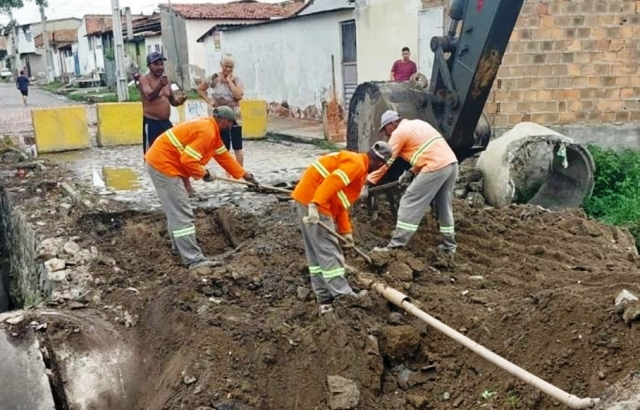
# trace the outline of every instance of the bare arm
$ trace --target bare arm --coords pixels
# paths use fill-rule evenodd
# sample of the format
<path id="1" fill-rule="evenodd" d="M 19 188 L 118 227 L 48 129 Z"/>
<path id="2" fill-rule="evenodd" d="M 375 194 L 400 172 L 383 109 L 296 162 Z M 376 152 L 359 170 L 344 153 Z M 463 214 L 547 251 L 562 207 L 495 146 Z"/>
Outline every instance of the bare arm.
<path id="1" fill-rule="evenodd" d="M 396 67 L 396 63 L 395 61 L 391 69 L 390 74 L 390 81 L 395 81 L 395 73 Z"/>
<path id="2" fill-rule="evenodd" d="M 209 86 L 207 82 L 203 81 L 197 88 L 197 92 L 200 97 L 210 105 L 214 106 L 214 103 L 208 96 L 206 92 L 208 90 Z"/>
<path id="3" fill-rule="evenodd" d="M 161 92 L 165 85 L 160 83 L 154 88 L 152 88 L 147 78 L 142 76 L 140 79 L 139 86 L 142 98 L 147 101 L 152 101 L 158 98 Z"/>

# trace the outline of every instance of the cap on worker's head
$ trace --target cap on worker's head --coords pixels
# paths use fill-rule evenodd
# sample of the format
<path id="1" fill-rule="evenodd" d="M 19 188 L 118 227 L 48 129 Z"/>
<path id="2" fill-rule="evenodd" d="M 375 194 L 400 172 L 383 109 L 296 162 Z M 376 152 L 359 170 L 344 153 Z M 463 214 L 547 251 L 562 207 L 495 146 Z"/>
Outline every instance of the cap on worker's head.
<path id="1" fill-rule="evenodd" d="M 381 120 L 381 126 L 380 124 L 379 132 L 383 130 L 385 126 L 393 122 L 401 119 L 399 114 L 395 111 L 391 110 L 388 110 L 382 115 Z"/>
<path id="2" fill-rule="evenodd" d="M 392 155 L 392 148 L 387 142 L 383 141 L 377 141 L 371 149 L 375 155 L 379 157 L 383 161 L 386 163 L 391 159 Z"/>
<path id="3" fill-rule="evenodd" d="M 153 52 L 147 55 L 147 65 L 150 65 L 159 60 L 166 61 L 166 59 L 161 52 Z"/>
<path id="4" fill-rule="evenodd" d="M 216 107 L 213 111 L 213 116 L 214 118 L 218 118 L 232 120 L 232 121 L 236 120 L 236 115 L 235 111 L 231 108 L 227 106 L 218 106 L 220 107 Z"/>

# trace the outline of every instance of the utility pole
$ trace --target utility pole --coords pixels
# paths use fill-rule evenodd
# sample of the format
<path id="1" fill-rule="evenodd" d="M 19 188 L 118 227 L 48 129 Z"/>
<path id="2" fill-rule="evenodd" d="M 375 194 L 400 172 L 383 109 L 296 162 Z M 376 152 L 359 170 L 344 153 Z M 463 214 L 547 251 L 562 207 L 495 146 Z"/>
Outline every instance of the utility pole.
<path id="1" fill-rule="evenodd" d="M 53 57 L 52 53 L 50 49 L 49 39 L 46 22 L 45 9 L 43 5 L 40 5 L 40 9 L 42 28 L 43 44 L 45 55 L 45 59 L 47 72 L 46 77 L 46 83 L 48 84 L 54 81 L 55 77 L 55 72 L 53 62 Z"/>
<path id="2" fill-rule="evenodd" d="M 19 35 L 17 23 L 14 19 L 12 9 L 9 9 L 9 15 L 11 23 L 14 26 L 11 28 L 12 32 L 12 39 L 14 58 L 14 66 L 13 68 L 16 75 L 22 69 L 19 48 Z M 26 72 L 25 75 L 29 75 Z"/>
<path id="3" fill-rule="evenodd" d="M 122 25 L 119 4 L 119 0 L 112 0 L 112 16 L 113 20 L 112 24 L 113 28 L 114 40 L 116 71 L 117 87 L 118 101 L 129 101 L 129 96 L 128 83 L 126 75 L 126 71 L 124 53 L 124 44 L 122 30 Z"/>

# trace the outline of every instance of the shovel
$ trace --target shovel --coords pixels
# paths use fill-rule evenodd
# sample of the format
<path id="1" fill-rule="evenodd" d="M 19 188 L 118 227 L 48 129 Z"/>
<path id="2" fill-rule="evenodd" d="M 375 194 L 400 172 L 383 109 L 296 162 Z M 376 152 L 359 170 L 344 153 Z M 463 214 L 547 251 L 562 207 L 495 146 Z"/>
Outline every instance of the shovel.
<path id="1" fill-rule="evenodd" d="M 233 183 L 240 184 L 248 186 L 255 187 L 261 190 L 267 190 L 282 193 L 291 194 L 292 191 L 288 190 L 289 189 L 260 184 L 258 187 L 256 184 L 242 180 L 238 180 L 222 177 L 216 177 L 216 180 Z"/>
<path id="2" fill-rule="evenodd" d="M 319 225 L 326 230 L 333 236 L 337 238 L 341 241 L 346 244 L 351 242 L 349 241 L 341 235 L 339 234 L 326 224 L 324 222 L 320 221 L 319 220 L 318 225 Z M 371 258 L 367 254 L 357 247 L 353 245 L 353 249 L 370 264 L 372 263 L 372 262 Z"/>

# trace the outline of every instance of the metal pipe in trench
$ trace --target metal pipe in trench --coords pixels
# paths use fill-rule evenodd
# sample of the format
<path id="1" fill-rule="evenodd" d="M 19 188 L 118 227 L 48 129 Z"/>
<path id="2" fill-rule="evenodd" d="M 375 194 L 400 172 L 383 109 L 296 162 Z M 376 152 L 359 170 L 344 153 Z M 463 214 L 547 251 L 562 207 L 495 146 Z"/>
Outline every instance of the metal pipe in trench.
<path id="1" fill-rule="evenodd" d="M 596 398 L 579 398 L 564 391 L 539 378 L 496 354 L 446 325 L 419 309 L 409 301 L 409 297 L 396 290 L 378 282 L 373 282 L 370 286 L 374 290 L 380 294 L 392 303 L 410 313 L 446 335 L 507 372 L 538 389 L 571 408 L 576 409 L 583 409 L 594 408 L 600 399 Z"/>

